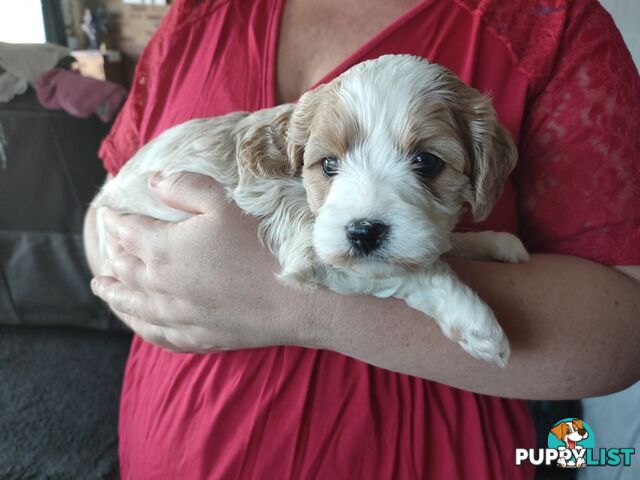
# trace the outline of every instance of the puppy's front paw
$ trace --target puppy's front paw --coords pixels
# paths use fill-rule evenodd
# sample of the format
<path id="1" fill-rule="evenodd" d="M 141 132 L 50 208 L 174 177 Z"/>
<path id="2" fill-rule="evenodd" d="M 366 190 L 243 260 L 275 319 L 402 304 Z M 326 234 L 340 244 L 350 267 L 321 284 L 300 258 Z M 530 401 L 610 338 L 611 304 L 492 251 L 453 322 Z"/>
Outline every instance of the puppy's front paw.
<path id="1" fill-rule="evenodd" d="M 514 235 L 506 232 L 492 232 L 492 244 L 489 252 L 489 257 L 493 260 L 508 263 L 521 263 L 529 261 L 529 255 L 526 249 L 520 239 Z"/>
<path id="2" fill-rule="evenodd" d="M 414 282 L 408 282 L 404 289 L 399 289 L 396 295 L 406 301 L 408 305 L 432 317 L 439 326 L 446 337 L 458 343 L 468 353 L 474 357 L 494 364 L 503 368 L 507 365 L 510 354 L 509 341 L 490 307 L 481 300 L 468 286 L 463 283 L 442 262 L 434 265 L 431 275 L 418 276 Z"/>
<path id="3" fill-rule="evenodd" d="M 451 239 L 452 249 L 448 254 L 482 261 L 491 260 L 509 263 L 517 263 L 524 262 L 529 260 L 529 256 L 523 244 L 515 235 L 506 232 L 484 231 L 479 232 L 454 232 Z"/>
<path id="4" fill-rule="evenodd" d="M 458 341 L 461 347 L 468 353 L 474 357 L 496 365 L 501 368 L 505 368 L 511 353 L 508 338 L 497 321 L 491 309 L 483 303 L 479 302 L 472 317 L 474 320 L 470 323 L 459 323 L 463 328 L 459 327 L 453 338 Z"/>
<path id="5" fill-rule="evenodd" d="M 474 357 L 491 363 L 501 368 L 505 368 L 509 359 L 511 351 L 509 342 L 501 327 L 499 333 L 475 329 L 464 333 L 458 342 L 464 350 Z"/>
<path id="6" fill-rule="evenodd" d="M 304 269 L 283 271 L 276 275 L 277 279 L 284 284 L 290 287 L 307 290 L 315 289 L 318 285 L 318 281 L 315 277 L 313 269 L 308 269 Z"/>

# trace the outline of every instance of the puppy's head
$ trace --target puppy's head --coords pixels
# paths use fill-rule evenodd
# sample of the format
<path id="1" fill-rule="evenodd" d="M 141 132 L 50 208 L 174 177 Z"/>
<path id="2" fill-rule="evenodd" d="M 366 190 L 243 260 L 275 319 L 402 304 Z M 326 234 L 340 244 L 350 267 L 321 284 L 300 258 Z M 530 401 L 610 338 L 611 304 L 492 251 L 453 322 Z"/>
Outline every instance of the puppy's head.
<path id="1" fill-rule="evenodd" d="M 566 443 L 571 442 L 578 442 L 587 438 L 588 436 L 588 432 L 584 427 L 583 420 L 575 419 L 568 422 L 562 422 L 551 429 L 551 433 L 557 437 L 560 440 Z"/>
<path id="2" fill-rule="evenodd" d="M 504 180 L 515 165 L 517 154 L 510 137 L 499 123 L 489 100 L 442 67 L 413 56 L 389 55 L 355 66 L 331 82 L 305 94 L 294 111 L 288 127 L 289 159 L 301 168 L 309 204 L 316 217 L 314 229 L 314 246 L 321 260 L 334 266 L 351 268 L 364 273 L 385 275 L 398 268 L 427 265 L 449 248 L 449 237 L 466 202 L 470 205 L 474 218 L 479 221 L 486 217 L 500 194 Z"/>

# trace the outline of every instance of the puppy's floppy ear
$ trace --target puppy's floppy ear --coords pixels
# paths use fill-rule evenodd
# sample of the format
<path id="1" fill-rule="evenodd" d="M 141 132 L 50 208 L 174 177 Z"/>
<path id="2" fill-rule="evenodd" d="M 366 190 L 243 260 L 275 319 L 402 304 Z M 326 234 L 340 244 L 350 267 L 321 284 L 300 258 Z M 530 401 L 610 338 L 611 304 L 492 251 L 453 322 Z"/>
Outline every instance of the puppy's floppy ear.
<path id="1" fill-rule="evenodd" d="M 469 148 L 471 160 L 471 178 L 472 190 L 467 200 L 471 204 L 474 221 L 482 221 L 487 217 L 500 195 L 505 181 L 517 163 L 517 149 L 512 140 L 510 135 L 500 123 L 489 99 L 472 88 L 466 87 L 461 95 L 462 99 L 461 108 L 463 121 L 469 132 Z"/>
<path id="2" fill-rule="evenodd" d="M 564 423 L 560 423 L 551 429 L 550 432 L 560 440 L 562 441 L 564 436 Z"/>
<path id="3" fill-rule="evenodd" d="M 287 131 L 295 105 L 288 104 L 279 107 L 254 113 L 241 122 L 236 129 L 236 156 L 238 163 L 240 178 L 240 182 L 244 183 L 252 177 L 289 177 L 295 175 L 298 168 L 288 156 L 287 147 Z"/>
<path id="4" fill-rule="evenodd" d="M 576 419 L 573 421 L 574 426 L 578 428 L 579 429 L 584 429 L 583 422 L 582 420 Z"/>
<path id="5" fill-rule="evenodd" d="M 287 149 L 288 155 L 292 162 L 298 169 L 302 167 L 303 163 L 305 148 L 310 136 L 312 122 L 323 99 L 327 85 L 323 84 L 307 92 L 300 97 L 291 116 L 287 137 Z"/>

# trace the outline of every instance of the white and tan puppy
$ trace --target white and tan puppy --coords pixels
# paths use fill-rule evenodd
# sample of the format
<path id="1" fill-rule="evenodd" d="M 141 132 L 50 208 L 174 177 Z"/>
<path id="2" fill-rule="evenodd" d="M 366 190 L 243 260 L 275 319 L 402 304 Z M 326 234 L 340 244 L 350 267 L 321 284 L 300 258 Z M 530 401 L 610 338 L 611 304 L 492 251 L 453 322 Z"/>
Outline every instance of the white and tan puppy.
<path id="1" fill-rule="evenodd" d="M 584 428 L 584 421 L 577 419 L 573 420 L 561 423 L 551 429 L 551 433 L 564 443 L 564 445 L 556 448 L 561 451 L 568 451 L 572 454 L 569 459 L 562 457 L 558 458 L 557 465 L 563 468 L 567 467 L 576 468 L 586 467 L 586 462 L 584 457 L 574 458 L 576 453 L 585 448 L 577 443 L 586 439 L 589 435 L 588 431 Z"/>
<path id="2" fill-rule="evenodd" d="M 442 67 L 413 56 L 389 55 L 356 65 L 332 81 L 305 94 L 297 104 L 287 104 L 253 113 L 239 112 L 216 118 L 192 120 L 168 130 L 145 146 L 123 168 L 115 179 L 105 183 L 93 206 L 107 205 L 124 212 L 143 214 L 166 221 L 182 221 L 191 215 L 165 206 L 149 194 L 146 183 L 152 171 L 167 175 L 183 171 L 209 175 L 225 187 L 231 199 L 247 213 L 260 218 L 260 236 L 282 264 L 278 279 L 296 286 L 324 285 L 339 293 L 397 297 L 435 319 L 446 336 L 456 341 L 473 356 L 504 367 L 510 352 L 508 340 L 489 307 L 439 259 L 445 253 L 475 258 L 517 262 L 529 258 L 519 239 L 505 232 L 451 233 L 467 203 L 476 221 L 486 218 L 501 192 L 503 183 L 515 165 L 517 154 L 512 141 L 498 121 L 489 100 Z M 99 234 L 103 243 L 105 234 L 98 214 Z"/>

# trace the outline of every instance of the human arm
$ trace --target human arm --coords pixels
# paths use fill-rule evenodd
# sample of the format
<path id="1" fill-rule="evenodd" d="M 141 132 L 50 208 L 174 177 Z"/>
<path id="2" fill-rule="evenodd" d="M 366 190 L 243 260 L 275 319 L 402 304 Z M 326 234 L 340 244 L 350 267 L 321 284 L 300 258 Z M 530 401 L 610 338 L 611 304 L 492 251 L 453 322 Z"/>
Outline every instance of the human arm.
<path id="1" fill-rule="evenodd" d="M 120 281 L 101 276 L 93 288 L 137 333 L 153 342 L 175 350 L 208 351 L 278 345 L 299 345 L 333 350 L 377 366 L 492 395 L 528 398 L 573 398 L 603 394 L 621 389 L 640 378 L 640 283 L 615 269 L 590 261 L 562 255 L 533 255 L 529 263 L 515 264 L 448 259 L 455 271 L 492 307 L 512 342 L 512 357 L 505 371 L 469 357 L 454 343 L 444 339 L 435 323 L 399 300 L 357 296 L 342 296 L 321 288 L 312 292 L 290 289 L 272 278 L 278 267 L 276 260 L 257 243 L 257 223 L 224 200 L 221 189 L 210 180 L 192 174 L 162 181 L 159 196 L 168 204 L 202 214 L 179 224 L 169 224 L 137 216 L 111 214 L 105 216 L 110 231 L 129 254 L 121 253 L 112 267 Z M 93 243 L 91 229 L 86 230 L 87 244 Z"/>
<path id="2" fill-rule="evenodd" d="M 123 317 L 142 335 L 159 343 L 184 349 L 208 350 L 287 344 L 333 349 L 374 364 L 486 393 L 537 398 L 570 398 L 613 391 L 638 378 L 638 286 L 614 269 L 579 257 L 595 258 L 606 250 L 627 253 L 622 262 L 639 263 L 631 250 L 638 245 L 638 192 L 638 142 L 624 137 L 637 136 L 635 127 L 628 124 L 638 117 L 637 86 L 629 79 L 624 85 L 611 82 L 612 75 L 622 69 L 600 69 L 599 59 L 613 57 L 598 53 L 609 44 L 597 33 L 603 43 L 566 67 L 529 106 L 534 113 L 523 128 L 522 150 L 525 154 L 518 171 L 522 229 L 534 251 L 555 253 L 551 255 L 533 255 L 528 265 L 503 265 L 452 259 L 453 268 L 495 309 L 515 348 L 508 368 L 501 372 L 465 356 L 456 345 L 443 339 L 433 322 L 398 301 L 358 297 L 343 297 L 321 290 L 311 293 L 286 289 L 272 279 L 277 263 L 256 244 L 256 223 L 223 202 L 214 185 L 189 185 L 202 180 L 183 178 L 177 192 L 163 194 L 187 208 L 202 208 L 205 213 L 179 225 L 164 225 L 137 217 L 112 218 L 112 229 L 133 253 L 119 258 L 116 270 L 122 283 L 103 278 L 96 289 L 114 308 L 137 314 Z M 602 107 L 610 100 L 593 94 L 628 94 L 622 100 L 614 98 L 615 116 Z M 585 188 L 568 194 L 562 181 Z M 597 258 L 598 262 L 616 265 L 620 258 Z M 602 142 L 596 128 L 610 133 Z M 143 270 L 135 259 L 137 255 L 146 262 Z M 214 196 L 206 202 L 200 200 L 207 193 Z M 568 107 L 582 100 L 581 109 Z M 119 152 L 119 158 L 127 158 L 129 152 Z M 577 48 L 584 43 L 576 41 L 570 47 Z M 551 218 L 562 213 L 562 221 Z M 565 68 L 558 56 L 558 68 Z"/>

